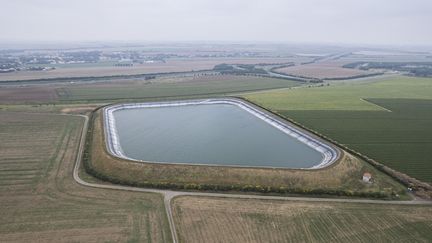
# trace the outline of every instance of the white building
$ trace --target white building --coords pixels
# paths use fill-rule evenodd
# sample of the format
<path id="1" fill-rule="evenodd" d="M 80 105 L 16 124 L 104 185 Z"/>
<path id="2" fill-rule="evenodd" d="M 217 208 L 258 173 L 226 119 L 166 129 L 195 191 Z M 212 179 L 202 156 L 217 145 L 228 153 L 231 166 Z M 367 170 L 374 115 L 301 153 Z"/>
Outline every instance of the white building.
<path id="1" fill-rule="evenodd" d="M 369 172 L 365 172 L 363 175 L 362 180 L 365 182 L 371 182 L 372 176 Z"/>

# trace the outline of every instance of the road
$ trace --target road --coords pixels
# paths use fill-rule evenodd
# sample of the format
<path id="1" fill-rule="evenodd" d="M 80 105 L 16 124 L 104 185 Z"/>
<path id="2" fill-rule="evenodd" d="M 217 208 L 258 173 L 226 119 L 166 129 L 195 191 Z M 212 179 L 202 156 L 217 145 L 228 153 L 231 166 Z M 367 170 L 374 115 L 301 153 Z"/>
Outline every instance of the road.
<path id="1" fill-rule="evenodd" d="M 238 194 L 219 193 L 197 192 L 190 192 L 166 190 L 142 188 L 117 185 L 111 185 L 92 183 L 86 182 L 79 177 L 79 170 L 81 163 L 88 126 L 89 119 L 88 116 L 82 115 L 63 114 L 70 116 L 78 116 L 84 118 L 84 123 L 81 135 L 80 136 L 80 142 L 78 152 L 74 166 L 73 175 L 74 180 L 80 185 L 90 187 L 103 189 L 120 190 L 136 192 L 157 193 L 164 195 L 164 203 L 170 227 L 173 243 L 178 243 L 177 233 L 172 213 L 171 203 L 172 199 L 178 196 L 197 196 L 214 197 L 225 198 L 248 199 L 273 200 L 294 201 L 323 202 L 359 203 L 378 204 L 418 205 L 432 205 L 432 201 L 417 200 L 407 201 L 398 201 L 378 200 L 364 199 L 330 198 L 297 197 L 273 196 Z"/>

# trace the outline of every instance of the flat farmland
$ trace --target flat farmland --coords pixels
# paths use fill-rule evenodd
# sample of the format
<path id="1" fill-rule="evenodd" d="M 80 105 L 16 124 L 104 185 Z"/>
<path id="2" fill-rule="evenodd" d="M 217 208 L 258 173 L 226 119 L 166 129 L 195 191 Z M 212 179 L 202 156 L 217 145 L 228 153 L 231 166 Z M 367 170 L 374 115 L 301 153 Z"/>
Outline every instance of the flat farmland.
<path id="1" fill-rule="evenodd" d="M 150 82 L 142 81 L 122 83 L 123 82 L 109 83 L 103 83 L 80 85 L 72 85 L 57 89 L 59 99 L 63 101 L 84 100 L 125 99 L 128 98 L 153 98 L 200 95 L 220 95 L 238 92 L 261 90 L 268 89 L 292 87 L 302 84 L 295 81 L 281 79 L 246 76 L 218 75 L 211 76 L 186 77 L 178 78 L 159 78 Z"/>
<path id="2" fill-rule="evenodd" d="M 292 118 L 308 127 L 337 141 L 388 166 L 425 182 L 432 182 L 432 166 L 431 162 L 432 154 L 432 112 L 432 79 L 408 78 L 395 78 L 387 80 L 369 83 L 337 85 L 328 87 L 306 88 L 292 90 L 274 91 L 257 93 L 245 96 L 249 99 L 273 110 L 286 117 Z"/>
<path id="3" fill-rule="evenodd" d="M 236 199 L 229 199 L 185 196 L 175 198 L 172 204 L 174 218 L 180 242 L 202 242 L 202 238 L 209 242 L 429 242 L 432 237 L 432 207 L 428 206 L 394 205 L 379 205 L 351 203 L 317 202 L 280 201 L 270 200 Z"/>
<path id="4" fill-rule="evenodd" d="M 245 94 L 244 97 L 273 110 L 321 110 L 360 111 L 387 111 L 386 109 L 375 104 L 369 102 L 364 99 L 384 99 L 382 98 L 391 99 L 395 98 L 406 99 L 432 99 L 432 78 L 415 78 L 400 76 L 380 79 L 371 79 L 368 81 L 350 81 L 343 83 L 320 87 L 307 87 L 299 89 L 286 89 L 270 91 L 255 92 L 251 94 Z"/>
<path id="5" fill-rule="evenodd" d="M 144 74 L 159 73 L 182 72 L 187 72 L 201 70 L 208 70 L 213 69 L 215 65 L 223 63 L 234 64 L 247 64 L 270 63 L 279 63 L 290 62 L 294 60 L 293 58 L 198 58 L 194 59 L 169 59 L 165 62 L 158 62 L 142 64 L 136 64 L 131 67 L 122 67 L 102 65 L 98 66 L 94 65 L 85 66 L 72 64 L 65 67 L 60 67 L 54 70 L 46 71 L 25 71 L 9 73 L 0 73 L 0 81 L 40 79 L 66 77 L 88 77 L 123 75 Z"/>
<path id="6" fill-rule="evenodd" d="M 432 124 L 432 100 L 390 99 L 370 99 L 369 101 L 386 108 L 393 112 L 361 111 L 286 111 L 280 113 L 286 116 L 291 117 L 307 126 L 324 134 L 349 147 L 368 155 L 370 157 L 382 162 L 390 167 L 405 173 L 420 180 L 431 183 L 432 181 L 432 130 L 430 124 Z"/>
<path id="7" fill-rule="evenodd" d="M 335 62 L 321 62 L 317 63 L 280 68 L 275 70 L 277 72 L 295 76 L 303 77 L 307 78 L 328 79 L 336 79 L 347 78 L 365 75 L 373 74 L 374 72 L 355 69 L 344 68 L 342 67 L 343 63 Z"/>
<path id="8" fill-rule="evenodd" d="M 402 53 L 404 52 L 399 53 L 395 52 L 391 53 L 392 52 L 369 51 L 361 51 L 359 52 L 354 52 L 349 55 L 345 56 L 340 59 L 343 62 L 347 63 L 351 63 L 360 61 L 371 62 L 428 62 L 431 60 L 426 55 L 410 53 Z"/>
<path id="9" fill-rule="evenodd" d="M 186 76 L 166 77 L 160 77 L 150 80 L 119 80 L 108 82 L 88 83 L 66 84 L 45 84 L 22 86 L 6 86 L 0 87 L 0 104 L 28 104 L 68 102 L 80 101 L 109 100 L 140 98 L 157 98 L 181 96 L 207 95 L 219 95 L 230 94 L 238 92 L 252 91 L 268 89 L 292 87 L 302 85 L 299 82 L 281 79 L 247 76 L 221 75 L 184 75 Z"/>
<path id="10" fill-rule="evenodd" d="M 17 86 L 9 87 L 0 87 L 0 103 L 34 103 L 39 102 L 44 103 L 53 102 L 58 100 L 58 95 L 54 86 L 31 86 L 21 87 Z"/>
<path id="11" fill-rule="evenodd" d="M 77 148 L 83 122 L 83 118 L 48 114 L 43 114 L 20 112 L 8 112 L 0 111 L 0 138 L 2 142 L 0 150 L 0 242 L 106 242 L 110 241 L 121 242 L 169 242 L 171 238 L 161 196 L 155 194 L 135 193 L 87 188 L 77 185 L 72 177 L 72 171 L 75 161 Z"/>

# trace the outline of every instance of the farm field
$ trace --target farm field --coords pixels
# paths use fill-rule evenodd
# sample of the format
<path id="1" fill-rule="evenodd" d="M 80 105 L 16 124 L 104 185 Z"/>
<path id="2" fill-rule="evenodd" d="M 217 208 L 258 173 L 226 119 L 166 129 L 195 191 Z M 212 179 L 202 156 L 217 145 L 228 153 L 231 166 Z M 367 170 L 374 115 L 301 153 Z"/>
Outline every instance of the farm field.
<path id="1" fill-rule="evenodd" d="M 340 59 L 346 63 L 350 63 L 360 61 L 358 60 L 369 62 L 428 62 L 431 60 L 427 56 L 419 54 L 410 53 L 412 54 L 401 52 L 400 53 L 396 52 L 364 51 L 358 51 L 360 52 L 355 52 Z"/>
<path id="2" fill-rule="evenodd" d="M 432 79 L 428 78 L 414 78 L 402 76 L 397 76 L 384 79 L 369 79 L 372 81 L 350 81 L 327 86 L 306 88 L 287 90 L 288 89 L 269 91 L 257 92 L 243 95 L 247 98 L 257 103 L 265 106 L 273 110 L 338 110 L 371 111 L 386 111 L 386 109 L 369 102 L 363 99 L 378 98 L 386 98 L 391 99 L 395 98 L 406 99 L 432 99 Z"/>
<path id="3" fill-rule="evenodd" d="M 327 79 L 337 79 L 353 77 L 357 76 L 366 75 L 374 73 L 374 72 L 355 69 L 342 68 L 343 63 L 337 62 L 320 62 L 304 65 L 300 65 L 288 67 L 281 68 L 275 70 L 276 72 L 296 76 L 308 78 Z"/>
<path id="4" fill-rule="evenodd" d="M 50 114 L 43 114 L 23 112 L 8 112 L 0 111 L 0 138 L 2 142 L 0 153 L 0 242 L 106 242 L 110 241 L 151 242 L 169 242 L 171 238 L 161 195 L 123 192 L 83 187 L 76 184 L 72 177 L 72 171 L 75 161 L 77 148 L 83 122 L 83 118 Z"/>
<path id="5" fill-rule="evenodd" d="M 280 88 L 298 86 L 302 84 L 294 81 L 280 79 L 245 76 L 220 75 L 218 76 L 209 76 L 191 77 L 171 79 L 157 79 L 151 82 L 135 82 L 124 85 L 121 83 L 112 83 L 68 86 L 61 89 L 57 89 L 59 99 L 63 101 L 86 100 L 120 99 L 135 98 L 156 98 L 199 95 L 221 95 L 230 93 L 268 89 Z"/>
<path id="6" fill-rule="evenodd" d="M 56 91 L 56 87 L 52 86 L 34 86 L 20 87 L 15 86 L 11 87 L 0 87 L 0 104 L 7 104 L 30 103 L 45 103 L 54 102 L 58 99 L 58 95 Z"/>
<path id="7" fill-rule="evenodd" d="M 183 196 L 174 199 L 172 206 L 180 242 L 201 242 L 203 238 L 208 242 L 429 242 L 432 237 L 432 207 L 428 206 L 394 205 L 377 205 L 353 203 L 318 202 L 276 201 L 245 199 L 230 199 Z"/>
<path id="8" fill-rule="evenodd" d="M 249 99 L 273 110 L 284 116 L 291 118 L 314 130 L 327 136 L 394 169 L 426 182 L 432 182 L 432 166 L 431 162 L 432 154 L 432 130 L 430 125 L 432 121 L 432 79 L 399 77 L 386 80 L 369 83 L 336 85 L 332 86 L 273 91 L 256 93 L 244 96 Z"/>
<path id="9" fill-rule="evenodd" d="M 5 104 L 21 104 L 25 103 L 32 104 L 43 103 L 87 101 L 129 99 L 136 98 L 140 99 L 151 98 L 191 96 L 196 95 L 205 96 L 230 94 L 230 93 L 277 88 L 293 87 L 301 85 L 301 83 L 294 81 L 279 79 L 248 76 L 218 75 L 210 75 L 208 76 L 163 77 L 159 77 L 150 81 L 140 80 L 134 81 L 128 80 L 123 81 L 121 80 L 109 82 L 94 83 L 38 85 L 18 86 L 5 86 L 0 89 L 0 103 Z"/>

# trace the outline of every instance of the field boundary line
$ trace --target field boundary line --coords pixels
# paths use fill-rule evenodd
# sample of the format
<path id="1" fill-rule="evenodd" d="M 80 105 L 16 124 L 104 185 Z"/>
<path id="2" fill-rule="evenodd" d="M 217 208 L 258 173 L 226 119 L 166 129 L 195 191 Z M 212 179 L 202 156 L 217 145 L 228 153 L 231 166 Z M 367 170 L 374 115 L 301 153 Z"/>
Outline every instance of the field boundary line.
<path id="1" fill-rule="evenodd" d="M 360 98 L 361 101 L 367 102 L 367 103 L 372 105 L 376 107 L 378 107 L 383 110 L 389 112 L 393 112 L 393 111 L 377 104 L 367 100 L 367 99 L 364 98 Z"/>

